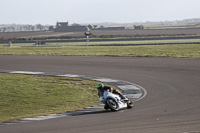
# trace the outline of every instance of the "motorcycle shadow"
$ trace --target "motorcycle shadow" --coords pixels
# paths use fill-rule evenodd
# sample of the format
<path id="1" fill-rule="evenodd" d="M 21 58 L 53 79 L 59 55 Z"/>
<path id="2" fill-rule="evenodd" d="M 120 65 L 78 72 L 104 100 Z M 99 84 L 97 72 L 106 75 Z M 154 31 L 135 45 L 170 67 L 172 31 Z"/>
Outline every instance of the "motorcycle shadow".
<path id="1" fill-rule="evenodd" d="M 72 114 L 70 115 L 73 116 L 86 115 L 100 114 L 114 113 L 112 112 L 114 111 L 106 110 L 102 110 L 98 111 L 86 111 L 78 112 L 80 111 L 75 112 Z"/>

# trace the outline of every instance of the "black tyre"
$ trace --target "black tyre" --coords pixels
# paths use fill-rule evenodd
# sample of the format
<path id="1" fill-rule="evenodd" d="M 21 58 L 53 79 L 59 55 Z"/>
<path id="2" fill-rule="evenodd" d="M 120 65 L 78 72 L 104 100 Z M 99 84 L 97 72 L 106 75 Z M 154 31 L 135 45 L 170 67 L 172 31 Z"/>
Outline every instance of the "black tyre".
<path id="1" fill-rule="evenodd" d="M 117 102 L 113 99 L 112 98 L 108 98 L 106 102 L 107 106 L 112 110 L 110 111 L 117 111 L 118 110 L 118 106 Z"/>
<path id="2" fill-rule="evenodd" d="M 130 99 L 127 103 L 127 108 L 130 109 L 133 107 L 133 103 Z"/>

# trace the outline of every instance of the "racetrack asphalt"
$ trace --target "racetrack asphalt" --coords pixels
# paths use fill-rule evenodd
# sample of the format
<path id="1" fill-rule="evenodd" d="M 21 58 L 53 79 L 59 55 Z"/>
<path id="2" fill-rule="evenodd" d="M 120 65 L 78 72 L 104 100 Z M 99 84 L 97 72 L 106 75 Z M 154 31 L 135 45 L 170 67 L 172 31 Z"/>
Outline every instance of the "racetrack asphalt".
<path id="1" fill-rule="evenodd" d="M 65 73 L 90 76 L 106 77 L 108 78 L 121 80 L 131 82 L 139 85 L 143 87 L 147 90 L 148 94 L 144 99 L 136 102 L 134 108 L 130 110 L 124 110 L 116 112 L 96 112 L 89 114 L 74 116 L 70 116 L 59 118 L 40 121 L 7 125 L 0 127 L 0 132 L 5 133 L 75 133 L 80 132 L 87 133 L 85 132 L 97 133 L 108 132 L 123 133 L 121 132 L 130 133 L 200 133 L 200 101 L 200 59 L 178 58 L 147 58 L 125 57 L 101 57 L 79 56 L 0 56 L 0 69 L 3 70 L 27 71 Z"/>

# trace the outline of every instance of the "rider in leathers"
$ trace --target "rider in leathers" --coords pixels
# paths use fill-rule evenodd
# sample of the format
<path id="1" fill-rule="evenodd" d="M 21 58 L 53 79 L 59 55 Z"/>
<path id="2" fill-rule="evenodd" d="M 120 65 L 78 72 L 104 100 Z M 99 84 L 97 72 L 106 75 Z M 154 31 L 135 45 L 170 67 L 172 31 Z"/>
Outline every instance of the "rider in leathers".
<path id="1" fill-rule="evenodd" d="M 108 86 L 105 86 L 101 83 L 100 83 L 97 85 L 98 93 L 99 96 L 100 98 L 101 103 L 103 100 L 103 94 L 105 90 L 106 90 L 115 94 L 118 94 L 119 95 L 121 99 L 126 100 L 128 100 L 117 90 L 113 90 L 113 88 Z"/>

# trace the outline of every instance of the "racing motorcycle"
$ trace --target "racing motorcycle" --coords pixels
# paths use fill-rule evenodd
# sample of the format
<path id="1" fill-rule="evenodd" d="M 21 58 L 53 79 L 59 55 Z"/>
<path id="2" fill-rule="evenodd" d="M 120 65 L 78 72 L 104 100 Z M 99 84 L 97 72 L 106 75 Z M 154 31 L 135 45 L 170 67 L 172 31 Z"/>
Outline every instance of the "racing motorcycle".
<path id="1" fill-rule="evenodd" d="M 118 111 L 118 110 L 127 108 L 130 109 L 133 107 L 133 103 L 130 99 L 129 101 L 126 97 L 127 100 L 125 100 L 121 99 L 119 95 L 111 93 L 111 92 L 105 90 L 103 94 L 103 97 L 100 97 L 100 102 L 104 103 L 105 104 L 104 108 L 107 110 L 110 109 L 112 111 Z"/>

